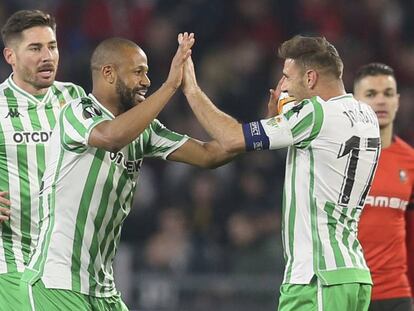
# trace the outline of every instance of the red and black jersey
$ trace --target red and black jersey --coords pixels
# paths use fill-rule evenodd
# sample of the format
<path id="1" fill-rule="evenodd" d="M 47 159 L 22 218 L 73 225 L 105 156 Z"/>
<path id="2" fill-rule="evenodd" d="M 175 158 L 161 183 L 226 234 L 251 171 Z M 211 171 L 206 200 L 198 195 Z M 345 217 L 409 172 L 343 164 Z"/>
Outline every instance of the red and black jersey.
<path id="1" fill-rule="evenodd" d="M 414 287 L 414 198 L 414 149 L 397 137 L 388 148 L 382 149 L 377 169 L 370 193 L 365 202 L 365 206 L 360 219 L 358 236 L 363 248 L 365 257 L 372 274 L 373 282 L 372 300 L 405 297 L 411 297 L 410 283 Z"/>

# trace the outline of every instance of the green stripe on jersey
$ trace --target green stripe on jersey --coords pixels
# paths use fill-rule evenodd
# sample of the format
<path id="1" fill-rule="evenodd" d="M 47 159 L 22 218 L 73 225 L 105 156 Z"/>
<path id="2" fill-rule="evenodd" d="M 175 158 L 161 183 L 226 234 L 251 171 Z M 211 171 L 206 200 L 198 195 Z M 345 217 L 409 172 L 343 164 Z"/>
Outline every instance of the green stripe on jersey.
<path id="1" fill-rule="evenodd" d="M 72 261 L 71 269 L 72 273 L 72 282 L 73 290 L 80 292 L 81 288 L 80 279 L 80 270 L 82 242 L 84 238 L 85 228 L 86 222 L 88 215 L 91 200 L 99 173 L 100 168 L 102 164 L 102 161 L 105 155 L 105 150 L 101 149 L 97 149 L 90 169 L 88 175 L 82 195 L 78 212 L 76 220 L 76 226 L 75 235 L 73 240 Z"/>
<path id="2" fill-rule="evenodd" d="M 98 211 L 96 216 L 94 220 L 94 233 L 89 251 L 91 258 L 95 259 L 102 255 L 98 253 L 99 249 L 99 245 L 101 241 L 100 236 L 105 237 L 106 235 L 101 232 L 102 228 L 102 224 L 105 218 L 108 207 L 110 194 L 113 188 L 115 166 L 111 166 L 102 191 L 103 194 L 100 201 Z M 96 287 L 96 283 L 95 279 L 98 275 L 95 275 L 96 271 L 94 266 L 96 261 L 90 260 L 88 268 L 89 276 L 90 291 L 90 295 L 95 295 Z"/>
<path id="3" fill-rule="evenodd" d="M 299 144 L 298 145 L 299 148 L 304 148 L 308 147 L 311 142 L 318 136 L 321 130 L 323 122 L 324 115 L 323 113 L 323 109 L 321 105 L 316 99 L 314 96 L 311 100 L 312 105 L 314 110 L 313 113 L 314 118 L 313 123 L 313 127 L 310 134 L 308 138 L 304 140 Z"/>
<path id="4" fill-rule="evenodd" d="M 291 186 L 291 199 L 289 209 L 288 232 L 288 238 L 289 250 L 290 256 L 288 256 L 290 260 L 287 264 L 286 283 L 289 283 L 290 281 L 294 258 L 294 241 L 295 231 L 296 209 L 296 191 L 295 193 L 296 185 L 295 187 L 296 179 L 296 152 L 297 152 L 296 148 L 292 148 L 291 156 L 289 161 L 292 161 Z"/>
<path id="5" fill-rule="evenodd" d="M 2 252 L 4 255 L 4 259 L 6 263 L 6 268 L 7 272 L 16 272 L 17 268 L 15 262 L 15 258 L 13 250 L 13 245 L 12 232 L 9 219 L 1 224 L 2 242 L 3 247 Z M 0 122 L 0 189 L 3 191 L 9 191 L 10 184 L 9 180 L 9 176 L 7 151 L 6 149 L 4 133 Z"/>
<path id="6" fill-rule="evenodd" d="M 54 94 L 53 90 L 65 89 L 69 88 L 76 89 L 75 85 L 59 82 L 55 82 L 47 91 L 43 98 L 39 99 L 25 91 L 16 85 L 11 76 L 0 85 L 0 110 L 9 112 L 1 126 L 0 143 L 0 163 L 8 163 L 0 166 L 0 185 L 3 189 L 11 191 L 10 199 L 12 200 L 12 220 L 2 225 L 1 234 L 3 245 L 0 250 L 0 271 L 22 271 L 36 240 L 38 236 L 37 227 L 37 221 L 43 217 L 38 205 L 38 191 L 42 176 L 45 169 L 46 147 L 50 137 L 51 130 L 55 125 L 60 108 L 58 102 L 65 102 L 69 99 L 69 90 L 58 96 Z"/>
<path id="7" fill-rule="evenodd" d="M 309 113 L 307 116 L 302 119 L 299 123 L 294 126 L 291 132 L 292 132 L 293 137 L 295 137 L 301 134 L 305 131 L 312 125 L 313 117 L 313 113 Z"/>
<path id="8" fill-rule="evenodd" d="M 315 181 L 315 168 L 314 153 L 312 148 L 310 146 L 309 151 L 310 160 L 309 185 L 309 199 L 310 205 L 311 227 L 312 242 L 313 252 L 314 270 L 317 271 L 320 269 L 326 269 L 326 264 L 323 252 L 322 247 L 320 236 L 318 228 L 318 208 L 315 197 L 314 193 Z M 317 267 L 315 270 L 315 266 Z"/>
<path id="9" fill-rule="evenodd" d="M 107 225 L 105 232 L 105 234 L 100 247 L 100 253 L 103 258 L 105 263 L 108 258 L 108 255 L 112 252 L 112 248 L 110 246 L 110 242 L 107 241 L 112 241 L 115 235 L 114 233 L 116 228 L 114 226 L 115 220 L 119 218 L 119 211 L 122 210 L 123 203 L 120 199 L 125 186 L 129 179 L 128 175 L 124 172 L 121 176 L 116 189 L 117 199 L 114 204 L 111 217 L 112 221 Z M 100 269 L 98 276 L 99 284 L 103 284 L 105 280 L 104 270 Z M 104 290 L 103 287 L 100 291 Z"/>
<path id="10" fill-rule="evenodd" d="M 21 206 L 31 207 L 31 196 L 29 180 L 28 165 L 28 152 L 26 144 L 17 144 L 17 161 L 19 181 L 20 197 L 20 202 Z M 30 250 L 31 238 L 30 234 L 31 228 L 31 208 L 21 208 L 20 213 L 21 244 L 24 262 L 27 263 Z M 10 108 L 17 106 L 17 99 L 11 89 L 6 89 L 5 93 L 9 107 Z M 16 132 L 21 131 L 25 128 L 22 123 L 21 116 L 11 118 L 12 126 Z M 36 108 L 33 104 L 28 106 Z M 30 108 L 29 109 L 29 116 L 30 114 Z"/>
<path id="11" fill-rule="evenodd" d="M 338 223 L 337 219 L 333 215 L 335 207 L 335 204 L 333 204 L 329 202 L 328 201 L 325 205 L 324 210 L 326 211 L 328 219 L 327 223 L 329 235 L 330 243 L 334 253 L 335 262 L 337 267 L 339 268 L 345 266 L 345 261 L 336 238 L 337 224 Z"/>
<path id="12" fill-rule="evenodd" d="M 117 293 L 113 278 L 112 263 L 119 243 L 122 225 L 131 208 L 133 195 L 143 158 L 148 155 L 146 151 L 165 150 L 157 156 L 164 158 L 183 143 L 187 138 L 183 135 L 173 134 L 156 121 L 129 145 L 114 153 L 86 145 L 86 140 L 91 128 L 104 121 L 109 121 L 104 108 L 90 95 L 95 111 L 102 109 L 103 114 L 98 113 L 92 118 L 85 118 L 84 111 L 92 106 L 79 105 L 81 101 L 76 101 L 63 108 L 59 120 L 60 136 L 54 136 L 52 149 L 58 151 L 51 154 L 51 162 L 59 165 L 47 165 L 43 196 L 53 195 L 49 210 L 45 201 L 45 222 L 50 218 L 50 227 L 45 229 L 47 222 L 41 229 L 39 244 L 43 248 L 35 250 L 28 268 L 37 271 L 37 278 L 41 277 L 44 283 L 98 297 L 107 297 Z M 70 135 L 73 142 L 71 147 L 77 144 L 86 150 L 82 153 L 76 153 L 61 147 L 63 138 Z M 69 238 L 64 241 L 58 238 L 61 234 Z M 71 263 L 65 266 L 59 265 L 62 261 Z"/>

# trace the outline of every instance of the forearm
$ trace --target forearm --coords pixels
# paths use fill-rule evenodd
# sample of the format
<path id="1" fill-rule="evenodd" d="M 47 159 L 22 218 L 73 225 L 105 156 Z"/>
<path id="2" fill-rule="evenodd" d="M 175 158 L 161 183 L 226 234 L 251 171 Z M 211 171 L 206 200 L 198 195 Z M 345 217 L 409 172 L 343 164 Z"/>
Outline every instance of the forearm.
<path id="1" fill-rule="evenodd" d="M 205 163 L 207 164 L 202 167 L 209 168 L 216 168 L 225 164 L 229 162 L 235 158 L 239 153 L 235 152 L 229 152 L 225 151 L 217 141 L 212 141 L 210 142 L 204 143 L 204 146 L 203 146 L 206 151 L 206 159 Z"/>
<path id="2" fill-rule="evenodd" d="M 190 92 L 186 92 L 187 99 L 197 119 L 210 136 L 216 140 L 228 153 L 239 153 L 245 151 L 245 144 L 241 124 L 232 117 L 218 109 L 200 88 L 195 88 Z"/>
<path id="3" fill-rule="evenodd" d="M 114 119 L 110 121 L 104 122 L 98 125 L 93 129 L 89 140 L 89 144 L 96 147 L 102 148 L 109 151 L 116 152 L 137 138 L 149 125 L 153 121 L 168 102 L 175 92 L 176 88 L 165 82 L 156 92 L 134 107 L 127 111 L 119 115 Z"/>
<path id="4" fill-rule="evenodd" d="M 173 161 L 181 162 L 197 166 L 203 168 L 208 168 L 212 169 L 223 165 L 233 159 L 238 153 L 230 153 L 224 150 L 220 144 L 216 141 L 204 142 L 191 138 L 179 148 L 170 154 L 167 159 Z"/>

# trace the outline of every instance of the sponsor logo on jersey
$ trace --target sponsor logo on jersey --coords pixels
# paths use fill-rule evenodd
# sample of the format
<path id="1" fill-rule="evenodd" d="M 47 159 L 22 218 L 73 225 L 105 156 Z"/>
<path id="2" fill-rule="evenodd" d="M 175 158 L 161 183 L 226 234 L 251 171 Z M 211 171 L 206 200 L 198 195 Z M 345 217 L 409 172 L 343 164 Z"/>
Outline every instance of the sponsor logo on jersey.
<path id="1" fill-rule="evenodd" d="M 132 174 L 138 172 L 140 169 L 142 165 L 143 159 L 133 160 L 127 160 L 122 152 L 118 152 L 116 153 L 110 152 L 110 157 L 111 161 L 118 165 L 120 165 L 127 170 L 128 174 Z"/>
<path id="2" fill-rule="evenodd" d="M 400 169 L 399 172 L 399 176 L 401 183 L 406 183 L 408 180 L 408 175 L 406 171 L 402 169 Z"/>
<path id="3" fill-rule="evenodd" d="M 52 131 L 35 131 L 31 132 L 27 131 L 23 131 L 21 132 L 15 132 L 13 135 L 13 141 L 18 144 L 26 144 L 39 143 L 43 143 L 48 142 L 52 134 Z"/>
<path id="4" fill-rule="evenodd" d="M 98 107 L 88 98 L 82 98 L 80 103 L 82 106 L 83 112 L 82 112 L 84 119 L 88 119 L 94 117 L 103 115 L 102 114 L 102 112 L 99 107 Z"/>
<path id="5" fill-rule="evenodd" d="M 409 202 L 396 197 L 378 196 L 367 196 L 365 203 L 374 207 L 384 207 L 388 208 L 399 209 L 405 211 L 407 207 L 408 203 Z"/>
<path id="6" fill-rule="evenodd" d="M 22 116 L 22 115 L 18 110 L 17 108 L 10 108 L 8 114 L 4 117 L 6 118 L 10 117 L 11 118 L 16 118 Z"/>

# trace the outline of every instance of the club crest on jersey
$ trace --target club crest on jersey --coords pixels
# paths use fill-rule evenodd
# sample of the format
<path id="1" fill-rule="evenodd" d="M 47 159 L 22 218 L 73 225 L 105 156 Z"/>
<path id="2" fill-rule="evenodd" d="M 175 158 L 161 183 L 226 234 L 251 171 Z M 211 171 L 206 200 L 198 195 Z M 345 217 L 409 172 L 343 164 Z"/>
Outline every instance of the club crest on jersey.
<path id="1" fill-rule="evenodd" d="M 280 116 L 276 116 L 271 118 L 265 123 L 268 125 L 274 127 L 279 127 L 278 123 L 279 124 L 282 120 L 282 117 Z"/>
<path id="2" fill-rule="evenodd" d="M 408 179 L 408 176 L 406 171 L 402 169 L 399 170 L 399 175 L 401 183 L 406 183 Z"/>
<path id="3" fill-rule="evenodd" d="M 85 119 L 89 119 L 97 116 L 101 116 L 102 115 L 102 111 L 97 107 L 94 104 L 89 98 L 82 98 L 80 104 L 82 105 L 83 113 L 82 111 L 83 116 Z"/>

